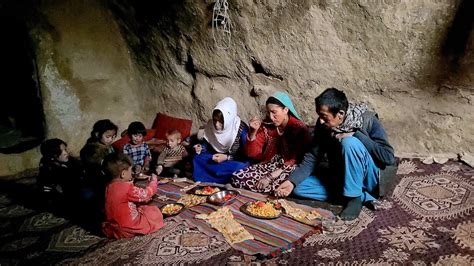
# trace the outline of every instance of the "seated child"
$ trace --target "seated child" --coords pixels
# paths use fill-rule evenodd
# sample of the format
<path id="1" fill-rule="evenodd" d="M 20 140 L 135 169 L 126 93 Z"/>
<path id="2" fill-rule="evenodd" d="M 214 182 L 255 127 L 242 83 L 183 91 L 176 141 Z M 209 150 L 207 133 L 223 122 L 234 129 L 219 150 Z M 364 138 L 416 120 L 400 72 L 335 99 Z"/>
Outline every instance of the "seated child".
<path id="1" fill-rule="evenodd" d="M 105 182 L 102 170 L 102 162 L 106 155 L 114 152 L 112 145 L 118 131 L 118 127 L 108 119 L 106 119 L 97 121 L 94 125 L 89 138 L 80 152 L 80 156 L 86 172 L 86 186 L 91 189 L 89 198 L 93 200 L 99 200 L 99 204 L 103 205 L 102 199 L 104 194 Z"/>
<path id="2" fill-rule="evenodd" d="M 176 177 L 181 174 L 184 169 L 183 158 L 187 157 L 188 155 L 186 148 L 182 145 L 181 134 L 177 129 L 171 129 L 166 133 L 167 143 L 167 147 L 161 152 L 157 162 L 156 173 L 163 176 L 171 176 Z"/>
<path id="3" fill-rule="evenodd" d="M 106 220 L 102 225 L 102 229 L 105 235 L 110 238 L 125 238 L 152 233 L 158 230 L 164 226 L 163 217 L 161 212 L 157 206 L 151 205 L 137 205 L 138 202 L 144 203 L 150 200 L 157 190 L 157 178 L 155 174 L 145 189 L 134 186 L 132 179 L 132 161 L 128 156 L 122 153 L 114 153 L 107 156 L 104 160 L 104 170 L 111 180 L 106 189 L 105 200 L 105 208 Z"/>
<path id="4" fill-rule="evenodd" d="M 49 203 L 57 206 L 57 203 L 70 203 L 79 201 L 80 195 L 81 182 L 83 177 L 83 171 L 81 166 L 79 160 L 69 156 L 66 143 L 60 139 L 55 138 L 46 140 L 41 144 L 40 151 L 42 155 L 39 166 L 39 174 L 37 179 L 37 183 L 41 193 L 45 196 Z"/>
<path id="5" fill-rule="evenodd" d="M 149 147 L 144 141 L 144 136 L 146 136 L 146 129 L 143 123 L 137 121 L 133 122 L 128 126 L 127 133 L 130 139 L 130 143 L 125 144 L 123 148 L 123 153 L 131 157 L 133 163 L 134 171 L 134 175 L 142 172 L 148 172 L 149 168 L 149 162 L 151 159 L 151 155 Z"/>

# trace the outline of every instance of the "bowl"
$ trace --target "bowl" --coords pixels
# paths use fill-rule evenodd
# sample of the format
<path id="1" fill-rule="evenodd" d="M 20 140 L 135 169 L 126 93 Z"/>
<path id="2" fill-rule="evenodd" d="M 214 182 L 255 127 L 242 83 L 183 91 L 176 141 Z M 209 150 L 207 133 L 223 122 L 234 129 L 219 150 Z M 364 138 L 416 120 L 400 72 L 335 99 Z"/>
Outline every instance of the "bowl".
<path id="1" fill-rule="evenodd" d="M 178 214 L 185 209 L 185 205 L 180 203 L 168 203 L 170 204 L 163 205 L 160 209 L 164 217 L 168 217 L 173 216 Z M 166 212 L 168 211 L 164 208 L 168 208 L 171 207 L 180 208 L 173 212 Z"/>
<path id="2" fill-rule="evenodd" d="M 236 190 L 224 190 L 212 194 L 208 196 L 207 201 L 212 204 L 219 205 L 225 205 L 230 203 L 234 201 L 240 193 Z"/>

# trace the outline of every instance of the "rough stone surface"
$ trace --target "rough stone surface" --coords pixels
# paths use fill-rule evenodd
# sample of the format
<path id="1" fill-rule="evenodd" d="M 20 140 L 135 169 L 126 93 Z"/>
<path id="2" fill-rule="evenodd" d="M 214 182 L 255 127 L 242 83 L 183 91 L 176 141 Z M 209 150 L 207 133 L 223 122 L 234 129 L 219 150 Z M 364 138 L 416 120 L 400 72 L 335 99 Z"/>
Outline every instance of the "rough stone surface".
<path id="1" fill-rule="evenodd" d="M 154 1 L 85 1 L 47 1 L 36 7 L 37 12 L 30 23 L 30 35 L 36 46 L 36 55 L 43 95 L 48 137 L 58 137 L 67 141 L 73 153 L 77 153 L 87 138 L 94 122 L 99 119 L 110 118 L 123 130 L 131 121 L 140 120 L 150 126 L 157 111 L 195 120 L 194 130 L 208 118 L 215 103 L 223 97 L 230 96 L 236 99 L 241 117 L 246 120 L 255 115 L 263 115 L 263 105 L 268 95 L 278 90 L 286 90 L 290 95 L 306 123 L 315 123 L 314 97 L 328 87 L 344 88 L 350 99 L 368 102 L 379 114 L 398 155 L 423 156 L 441 154 L 453 157 L 460 152 L 474 154 L 474 35 L 471 31 L 462 53 L 451 50 L 449 33 L 454 27 L 461 1 L 419 1 L 397 0 L 383 1 L 365 0 L 353 1 L 331 0 L 229 0 L 229 12 L 232 23 L 232 38 L 228 49 L 217 49 L 212 36 L 211 24 L 213 1 L 174 0 Z M 32 152 L 16 155 L 2 155 L 0 166 L 3 175 L 34 167 L 37 161 L 29 160 L 21 166 L 10 166 Z"/>

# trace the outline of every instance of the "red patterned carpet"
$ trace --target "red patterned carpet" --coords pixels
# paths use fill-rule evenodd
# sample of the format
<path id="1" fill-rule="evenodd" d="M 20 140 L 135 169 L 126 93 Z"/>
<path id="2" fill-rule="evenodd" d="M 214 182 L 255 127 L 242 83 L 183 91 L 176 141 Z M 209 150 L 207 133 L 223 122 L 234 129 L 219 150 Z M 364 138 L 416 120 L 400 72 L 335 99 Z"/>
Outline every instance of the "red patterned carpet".
<path id="1" fill-rule="evenodd" d="M 377 203 L 377 211 L 372 211 L 364 208 L 358 220 L 347 222 L 339 220 L 324 223 L 324 233 L 311 235 L 301 244 L 288 249 L 274 258 L 267 258 L 246 255 L 234 249 L 220 237 L 210 236 L 196 228 L 191 228 L 182 220 L 168 220 L 166 228 L 154 234 L 125 240 L 111 241 L 91 233 L 64 218 L 34 208 L 34 204 L 18 200 L 18 193 L 29 193 L 29 179 L 23 179 L 14 184 L 2 184 L 2 193 L 0 197 L 0 265 L 33 264 L 55 264 L 59 263 L 74 264 L 170 264 L 239 265 L 248 263 L 272 265 L 277 264 L 357 264 L 398 264 L 421 265 L 435 264 L 446 265 L 472 265 L 474 261 L 474 221 L 473 217 L 474 197 L 474 169 L 460 163 L 451 161 L 442 165 L 435 164 L 427 165 L 421 164 L 419 160 L 404 160 L 400 162 L 396 185 L 392 194 Z"/>

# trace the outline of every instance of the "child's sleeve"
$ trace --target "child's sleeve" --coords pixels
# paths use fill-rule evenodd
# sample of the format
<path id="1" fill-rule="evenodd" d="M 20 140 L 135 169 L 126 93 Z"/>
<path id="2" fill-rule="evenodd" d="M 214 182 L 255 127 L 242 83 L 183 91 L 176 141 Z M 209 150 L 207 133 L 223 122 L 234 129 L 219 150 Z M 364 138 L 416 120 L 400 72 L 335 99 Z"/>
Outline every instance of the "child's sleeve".
<path id="1" fill-rule="evenodd" d="M 130 156 L 131 153 L 130 148 L 131 147 L 128 143 L 124 145 L 123 149 L 123 153 Z"/>
<path id="2" fill-rule="evenodd" d="M 157 191 L 157 180 L 156 178 L 152 178 L 152 179 L 146 188 L 142 188 L 135 186 L 131 186 L 131 187 L 128 192 L 128 200 L 135 202 L 144 202 L 149 201 L 152 197 Z"/>
<path id="3" fill-rule="evenodd" d="M 148 144 L 145 143 L 146 157 L 149 159 L 151 159 L 151 154 L 150 149 L 148 145 Z"/>
<path id="4" fill-rule="evenodd" d="M 158 158 L 157 163 L 158 167 L 160 165 L 164 165 L 164 164 L 168 150 L 168 148 L 165 148 L 160 154 Z"/>

